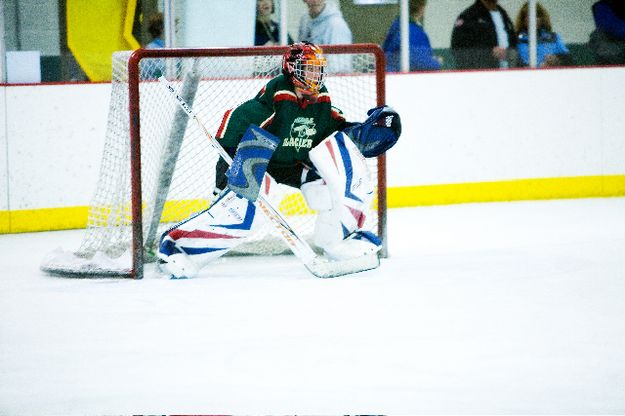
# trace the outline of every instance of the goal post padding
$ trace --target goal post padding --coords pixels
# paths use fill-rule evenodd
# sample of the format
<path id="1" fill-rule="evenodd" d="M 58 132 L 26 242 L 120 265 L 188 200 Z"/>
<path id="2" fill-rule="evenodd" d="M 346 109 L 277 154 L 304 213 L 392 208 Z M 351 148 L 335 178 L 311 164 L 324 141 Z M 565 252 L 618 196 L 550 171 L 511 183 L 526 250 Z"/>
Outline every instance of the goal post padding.
<path id="1" fill-rule="evenodd" d="M 157 77 L 164 74 L 212 133 L 216 132 L 225 111 L 255 96 L 268 80 L 280 73 L 281 56 L 285 51 L 285 47 L 256 47 L 250 48 L 176 49 L 146 49 L 118 52 L 113 55 L 113 72 L 108 120 L 99 180 L 89 208 L 88 226 L 81 244 L 75 252 L 54 252 L 43 261 L 42 269 L 52 273 L 77 276 L 118 276 L 139 278 L 143 277 L 143 264 L 152 259 L 160 235 L 172 225 L 209 206 L 214 197 L 214 168 L 218 155 L 204 135 L 188 118 L 158 81 Z M 384 58 L 379 46 L 371 44 L 323 46 L 330 70 L 326 83 L 334 105 L 342 110 L 349 121 L 364 121 L 368 109 L 384 103 Z M 315 213 L 308 209 L 299 190 L 284 185 L 274 197 L 276 204 L 297 232 L 308 238 L 313 235 Z M 370 209 L 365 228 L 380 235 L 385 245 L 382 255 L 386 255 L 386 197 L 385 160 L 384 156 L 368 160 L 372 175 L 377 176 L 377 196 Z M 289 250 L 268 226 L 259 228 L 236 253 L 266 255 L 283 253 Z"/>

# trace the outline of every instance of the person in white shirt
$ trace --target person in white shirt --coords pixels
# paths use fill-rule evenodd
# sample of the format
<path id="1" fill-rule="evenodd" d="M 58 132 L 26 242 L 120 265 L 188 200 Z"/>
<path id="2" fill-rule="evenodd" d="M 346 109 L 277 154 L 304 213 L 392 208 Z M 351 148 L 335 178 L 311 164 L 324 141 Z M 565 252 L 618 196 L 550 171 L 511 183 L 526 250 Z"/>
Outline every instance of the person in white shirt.
<path id="1" fill-rule="evenodd" d="M 308 12 L 303 15 L 300 20 L 298 38 L 299 41 L 307 41 L 317 45 L 350 44 L 353 42 L 352 33 L 340 10 L 333 0 L 303 0 L 306 4 L 308 8 Z M 329 72 L 349 72 L 351 69 L 351 58 L 348 56 L 329 56 L 327 66 Z"/>

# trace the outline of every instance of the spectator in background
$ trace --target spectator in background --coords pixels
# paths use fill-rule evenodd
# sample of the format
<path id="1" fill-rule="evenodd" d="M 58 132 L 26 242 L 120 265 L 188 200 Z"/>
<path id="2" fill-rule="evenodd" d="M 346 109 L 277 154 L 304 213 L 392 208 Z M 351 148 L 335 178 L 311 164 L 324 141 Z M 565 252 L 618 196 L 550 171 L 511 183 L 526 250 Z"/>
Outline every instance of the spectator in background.
<path id="1" fill-rule="evenodd" d="M 153 39 L 149 43 L 144 46 L 147 49 L 165 48 L 165 42 L 163 37 L 164 31 L 164 22 L 162 13 L 158 12 L 150 17 L 148 27 L 148 31 Z"/>
<path id="2" fill-rule="evenodd" d="M 552 31 L 550 17 L 546 9 L 540 3 L 536 3 L 536 10 L 537 42 L 537 67 L 551 67 L 556 66 L 571 65 L 572 61 L 570 53 L 567 47 L 558 34 Z M 517 44 L 517 49 L 521 65 L 529 66 L 529 36 L 528 32 L 529 18 L 529 5 L 527 1 L 522 7 L 517 15 L 515 24 L 518 35 Z"/>
<path id="3" fill-rule="evenodd" d="M 441 61 L 434 57 L 429 39 L 423 28 L 421 23 L 425 10 L 427 0 L 410 0 L 409 5 L 409 67 L 409 71 L 426 70 L 438 70 L 441 66 Z M 383 46 L 386 59 L 386 70 L 389 72 L 396 72 L 400 70 L 401 40 L 400 19 L 398 16 L 393 22 L 388 31 Z"/>
<path id="4" fill-rule="evenodd" d="M 334 0 L 303 0 L 306 4 L 308 8 L 308 13 L 304 14 L 300 20 L 298 37 L 299 41 L 307 41 L 317 45 L 330 44 L 348 44 L 352 43 L 352 34 L 350 29 L 343 17 Z M 350 72 L 352 68 L 351 56 L 347 55 L 343 56 L 327 56 L 327 71 L 333 73 L 343 73 Z"/>
<path id="5" fill-rule="evenodd" d="M 148 31 L 153 39 L 143 47 L 146 49 L 153 49 L 164 48 L 165 44 L 163 36 L 164 32 L 164 26 L 163 13 L 158 12 L 150 17 L 148 25 Z M 165 74 L 165 60 L 158 58 L 149 58 L 141 61 L 141 77 L 145 79 L 155 79 Z"/>
<path id="6" fill-rule="evenodd" d="M 348 44 L 352 43 L 352 33 L 342 14 L 333 0 L 328 1 L 324 0 L 303 0 L 306 4 L 308 8 L 308 14 L 304 14 L 300 19 L 298 41 L 307 41 L 318 45 L 323 44 Z"/>
<path id="7" fill-rule="evenodd" d="M 271 18 L 275 10 L 274 0 L 257 0 L 257 7 L 255 31 L 255 41 L 254 45 L 260 46 L 280 45 L 280 25 Z M 287 41 L 289 45 L 293 43 L 292 39 L 287 33 Z"/>
<path id="8" fill-rule="evenodd" d="M 604 65 L 616 65 L 625 64 L 625 0 L 600 0 L 593 4 L 592 11 L 595 22 L 596 28 L 591 34 L 589 45 L 595 57 L 596 63 Z"/>
<path id="9" fill-rule="evenodd" d="M 470 69 L 477 68 L 506 68 L 515 66 L 517 61 L 516 50 L 516 36 L 513 24 L 505 10 L 497 4 L 497 0 L 476 0 L 474 4 L 462 12 L 455 22 L 452 33 L 451 48 L 457 67 Z"/>

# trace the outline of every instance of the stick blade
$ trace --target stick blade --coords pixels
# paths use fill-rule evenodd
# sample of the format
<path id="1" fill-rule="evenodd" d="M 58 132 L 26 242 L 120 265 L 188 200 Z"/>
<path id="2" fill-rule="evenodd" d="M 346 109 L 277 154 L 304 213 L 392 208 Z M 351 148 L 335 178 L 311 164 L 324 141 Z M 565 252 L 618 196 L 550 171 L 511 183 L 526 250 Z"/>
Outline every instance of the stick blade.
<path id="1" fill-rule="evenodd" d="M 312 262 L 308 264 L 304 264 L 311 274 L 319 278 L 332 278 L 365 271 L 375 269 L 381 264 L 377 253 L 373 253 L 347 260 L 333 261 L 325 260 L 317 258 Z"/>

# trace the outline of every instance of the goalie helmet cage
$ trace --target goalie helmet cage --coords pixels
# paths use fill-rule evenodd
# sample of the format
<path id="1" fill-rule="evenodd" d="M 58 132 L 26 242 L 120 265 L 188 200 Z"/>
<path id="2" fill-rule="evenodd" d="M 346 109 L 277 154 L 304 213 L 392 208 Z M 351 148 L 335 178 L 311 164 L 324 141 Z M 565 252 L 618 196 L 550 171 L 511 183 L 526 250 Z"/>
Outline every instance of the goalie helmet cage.
<path id="1" fill-rule="evenodd" d="M 273 77 L 280 73 L 282 56 L 286 50 L 284 46 L 267 47 L 190 49 L 144 49 L 114 53 L 111 98 L 103 156 L 96 192 L 90 204 L 87 229 L 78 252 L 50 254 L 40 267 L 50 273 L 83 277 L 120 277 L 143 278 L 145 262 L 153 261 L 159 236 L 174 224 L 209 206 L 214 197 L 214 168 L 218 155 L 201 131 L 192 123 L 157 79 L 159 75 L 164 75 L 212 133 L 216 132 L 226 111 L 251 98 Z M 385 73 L 384 55 L 378 45 L 371 44 L 323 45 L 330 73 L 326 81 L 333 104 L 343 111 L 348 122 L 365 120 L 367 110 L 385 103 Z M 314 228 L 314 213 L 308 209 L 299 190 L 281 185 L 272 200 L 295 230 L 310 241 Z M 385 155 L 366 160 L 377 185 L 377 197 L 370 208 L 364 228 L 377 233 L 383 241 L 382 256 L 387 256 Z M 236 253 L 243 254 L 279 254 L 288 252 L 286 245 L 274 234 L 270 224 L 260 227 Z"/>

